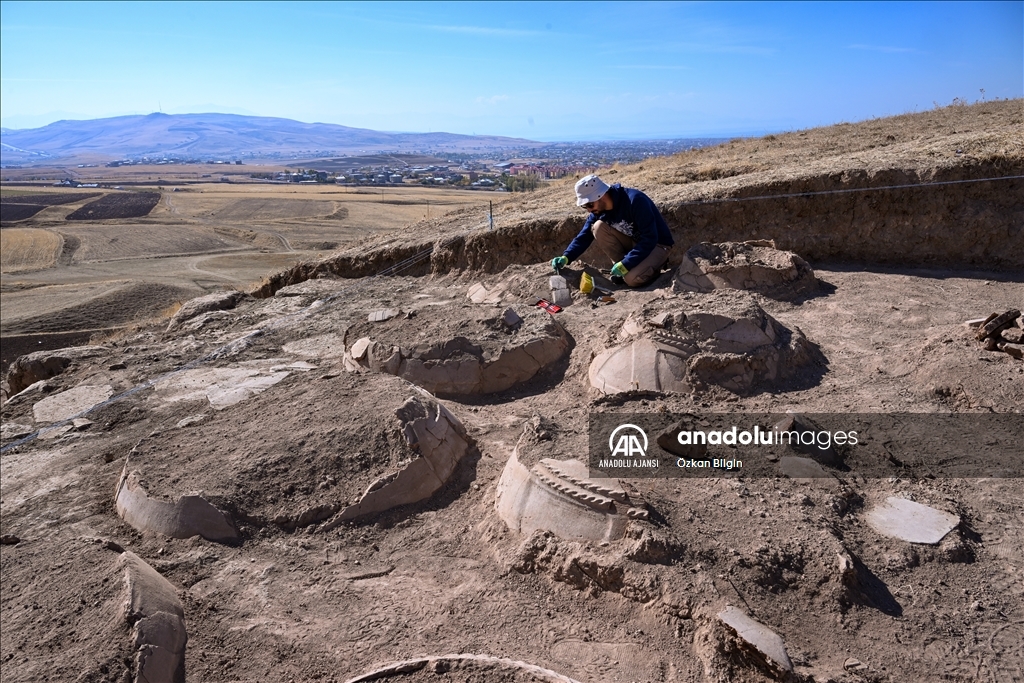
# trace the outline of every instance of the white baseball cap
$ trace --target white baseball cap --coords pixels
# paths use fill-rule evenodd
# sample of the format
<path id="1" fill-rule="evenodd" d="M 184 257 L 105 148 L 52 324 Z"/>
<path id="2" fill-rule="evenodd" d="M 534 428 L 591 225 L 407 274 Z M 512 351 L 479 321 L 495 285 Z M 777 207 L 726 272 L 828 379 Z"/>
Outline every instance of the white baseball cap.
<path id="1" fill-rule="evenodd" d="M 577 198 L 577 206 L 581 206 L 598 200 L 608 191 L 609 186 L 596 175 L 592 174 L 584 177 L 577 182 L 575 186 L 575 190 Z"/>

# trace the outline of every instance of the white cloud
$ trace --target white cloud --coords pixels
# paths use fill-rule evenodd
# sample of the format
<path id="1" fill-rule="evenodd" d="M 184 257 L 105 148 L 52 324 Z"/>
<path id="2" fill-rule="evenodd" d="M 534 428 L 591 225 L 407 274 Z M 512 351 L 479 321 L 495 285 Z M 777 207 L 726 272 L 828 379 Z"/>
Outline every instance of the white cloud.
<path id="1" fill-rule="evenodd" d="M 863 44 L 853 44 L 846 47 L 849 49 L 854 49 L 872 51 L 887 53 L 913 53 L 918 51 L 912 48 L 889 46 L 882 46 Z"/>
<path id="2" fill-rule="evenodd" d="M 545 35 L 550 35 L 550 32 L 546 32 L 531 30 L 510 29 L 481 26 L 463 25 L 448 25 L 416 24 L 416 28 L 452 33 L 457 33 L 475 35 L 510 37 L 535 37 Z"/>
<path id="3" fill-rule="evenodd" d="M 627 64 L 623 65 L 611 65 L 610 68 L 620 69 L 641 70 L 689 70 L 693 67 L 682 65 L 668 65 L 646 64 Z"/>

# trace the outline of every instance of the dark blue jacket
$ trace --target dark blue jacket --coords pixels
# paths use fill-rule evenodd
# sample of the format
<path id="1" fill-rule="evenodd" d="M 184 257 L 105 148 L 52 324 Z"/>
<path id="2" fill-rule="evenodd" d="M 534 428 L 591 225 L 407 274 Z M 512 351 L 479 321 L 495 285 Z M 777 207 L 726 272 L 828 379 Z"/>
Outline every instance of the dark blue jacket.
<path id="1" fill-rule="evenodd" d="M 594 222 L 601 220 L 622 232 L 634 240 L 635 246 L 621 261 L 626 270 L 631 270 L 647 257 L 658 244 L 672 246 L 674 241 L 666 223 L 652 200 L 639 190 L 631 188 L 623 188 L 618 184 L 613 184 L 608 191 L 614 205 L 611 211 L 604 212 L 599 215 L 589 214 L 583 227 L 563 254 L 572 262 L 577 259 L 595 240 L 591 228 Z"/>

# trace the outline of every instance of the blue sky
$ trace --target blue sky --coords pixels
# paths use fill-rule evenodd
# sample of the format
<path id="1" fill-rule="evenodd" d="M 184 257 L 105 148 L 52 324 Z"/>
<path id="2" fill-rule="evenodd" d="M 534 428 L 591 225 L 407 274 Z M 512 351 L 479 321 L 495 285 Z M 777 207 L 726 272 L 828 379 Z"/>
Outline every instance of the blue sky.
<path id="1" fill-rule="evenodd" d="M 6 127 L 35 127 L 63 118 L 94 118 L 136 113 L 216 111 L 262 115 L 394 131 L 493 134 L 545 140 L 624 139 L 760 134 L 927 109 L 957 97 L 970 100 L 1024 96 L 1024 2 L 688 3 L 286 3 L 101 3 L 1 2 L 0 7 L 0 123 Z"/>

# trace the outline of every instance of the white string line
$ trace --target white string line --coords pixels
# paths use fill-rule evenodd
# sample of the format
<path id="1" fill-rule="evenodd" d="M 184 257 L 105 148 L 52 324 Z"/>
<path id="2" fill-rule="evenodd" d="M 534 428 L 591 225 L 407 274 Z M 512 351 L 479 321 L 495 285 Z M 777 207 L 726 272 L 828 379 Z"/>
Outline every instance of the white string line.
<path id="1" fill-rule="evenodd" d="M 380 277 L 396 275 L 423 261 L 438 248 L 443 248 L 468 235 L 483 226 L 478 226 L 434 244 L 415 254 L 374 274 L 366 277 L 322 299 L 315 301 L 304 309 L 273 320 L 263 329 L 254 330 L 185 365 L 146 381 L 66 419 L 48 426 L 0 448 L 0 454 L 31 441 L 44 434 L 71 423 L 75 420 L 92 412 L 120 401 L 159 382 L 223 356 L 230 352 L 237 353 L 243 350 L 252 340 L 268 331 L 279 329 L 310 315 L 324 311 L 333 306 L 339 297 L 350 294 Z M 1005 180 L 1024 179 L 1024 175 L 946 181 L 863 188 L 855 188 L 736 198 L 722 198 L 681 203 L 676 206 L 700 205 L 732 202 L 839 194 L 986 182 Z"/>

